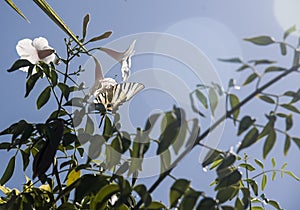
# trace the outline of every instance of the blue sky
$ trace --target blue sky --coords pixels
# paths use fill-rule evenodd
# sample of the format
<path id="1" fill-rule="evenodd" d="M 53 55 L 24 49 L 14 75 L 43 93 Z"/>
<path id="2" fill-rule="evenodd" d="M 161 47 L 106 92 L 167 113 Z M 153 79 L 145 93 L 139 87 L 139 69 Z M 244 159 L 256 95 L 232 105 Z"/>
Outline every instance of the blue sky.
<path id="1" fill-rule="evenodd" d="M 111 41 L 133 34 L 145 32 L 160 32 L 175 35 L 199 49 L 217 72 L 221 82 L 226 85 L 227 80 L 234 77 L 241 84 L 246 75 L 233 73 L 236 66 L 219 62 L 217 58 L 242 57 L 246 59 L 267 58 L 274 60 L 278 60 L 281 65 L 289 66 L 291 62 L 290 57 L 281 57 L 278 47 L 270 47 L 260 48 L 243 41 L 243 38 L 261 35 L 271 35 L 280 40 L 285 29 L 300 22 L 297 12 L 300 8 L 300 4 L 295 0 L 267 0 L 263 1 L 257 0 L 246 1 L 230 0 L 226 1 L 218 0 L 209 1 L 201 0 L 191 0 L 185 1 L 175 0 L 157 1 L 159 0 L 147 1 L 132 0 L 122 1 L 84 1 L 66 0 L 64 1 L 49 1 L 50 4 L 75 33 L 81 34 L 82 20 L 87 13 L 91 14 L 88 36 L 96 36 L 107 30 L 112 30 L 113 34 L 110 39 L 100 43 L 104 45 Z M 63 39 L 65 35 L 38 7 L 31 2 L 19 1 L 15 2 L 32 23 L 29 24 L 22 19 L 2 1 L 0 5 L 1 49 L 2 55 L 0 65 L 0 83 L 2 103 L 0 113 L 1 118 L 0 125 L 1 130 L 7 126 L 23 118 L 31 122 L 44 121 L 51 109 L 51 104 L 38 111 L 34 111 L 36 95 L 40 93 L 40 89 L 34 91 L 29 98 L 24 99 L 25 87 L 25 75 L 21 72 L 7 73 L 6 69 L 18 58 L 15 47 L 19 40 L 25 38 L 46 37 L 51 45 L 58 53 L 64 54 L 64 44 Z M 204 173 L 198 160 L 200 151 L 196 148 L 182 163 L 174 172 L 177 176 L 190 177 L 194 180 L 192 185 L 208 192 L 212 192 L 208 185 L 215 177 L 215 173 Z M 287 177 L 283 179 L 279 178 L 268 186 L 265 193 L 273 199 L 278 200 L 284 209 L 295 209 L 299 204 L 297 197 L 300 187 L 299 183 Z M 293 170 L 300 176 L 300 169 L 297 162 L 299 155 L 299 150 L 293 146 L 287 157 L 283 156 L 283 145 L 281 137 L 265 162 L 270 163 L 271 156 L 276 158 L 278 165 L 289 162 L 288 168 Z M 178 64 L 167 61 L 160 57 L 144 57 L 145 62 L 137 55 L 133 60 L 133 71 L 149 68 L 161 68 L 170 70 L 172 66 L 176 68 Z M 232 135 L 234 131 L 231 125 L 226 125 L 219 147 L 225 149 L 241 140 Z M 296 90 L 299 76 L 285 78 L 283 82 L 275 86 L 273 90 L 283 90 L 287 87 Z M 268 109 L 264 106 L 256 107 L 254 101 L 244 111 L 254 115 Z M 258 143 L 255 147 L 248 149 L 247 153 L 253 157 L 257 155 L 262 160 L 262 144 Z M 20 183 L 24 176 L 21 169 L 7 185 L 13 187 L 14 183 Z M 151 100 L 146 100 L 146 93 L 144 93 L 144 101 L 149 104 L 149 109 L 167 109 L 169 105 L 150 104 Z M 154 194 L 159 199 L 167 199 L 167 191 L 162 187 Z M 0 169 L 1 175 L 8 160 L 6 152 L 1 152 L 0 157 L 3 165 Z M 242 99 L 251 89 L 246 88 L 236 92 Z M 137 41 L 137 53 L 144 47 Z M 155 179 L 147 178 L 145 183 L 150 183 Z M 124 49 L 130 42 L 126 42 L 120 49 Z M 187 78 L 186 83 L 195 84 Z M 79 62 L 85 63 L 87 59 L 83 59 Z M 299 124 L 299 116 L 295 116 L 297 120 Z M 300 133 L 294 129 L 295 135 Z M 166 183 L 172 181 L 167 179 Z M 180 78 L 180 73 L 176 73 Z"/>

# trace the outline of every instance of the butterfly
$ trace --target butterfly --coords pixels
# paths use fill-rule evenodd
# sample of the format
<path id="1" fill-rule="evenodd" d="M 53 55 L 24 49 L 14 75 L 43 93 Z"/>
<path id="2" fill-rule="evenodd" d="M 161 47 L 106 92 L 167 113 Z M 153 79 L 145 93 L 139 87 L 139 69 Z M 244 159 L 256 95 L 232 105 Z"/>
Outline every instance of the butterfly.
<path id="1" fill-rule="evenodd" d="M 143 84 L 135 82 L 126 82 L 122 83 L 119 83 L 114 85 L 109 89 L 104 90 L 106 91 L 101 92 L 95 97 L 94 102 L 97 108 L 97 104 L 102 104 L 104 107 L 106 111 L 111 111 L 109 112 L 115 113 L 121 105 L 127 101 L 128 101 L 145 87 Z"/>

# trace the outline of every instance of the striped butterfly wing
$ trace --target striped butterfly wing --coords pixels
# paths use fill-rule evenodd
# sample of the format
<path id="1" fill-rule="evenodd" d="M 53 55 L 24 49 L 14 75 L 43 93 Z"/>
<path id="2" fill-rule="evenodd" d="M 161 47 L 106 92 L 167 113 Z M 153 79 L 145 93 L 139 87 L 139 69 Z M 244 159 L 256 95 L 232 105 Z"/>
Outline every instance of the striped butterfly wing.
<path id="1" fill-rule="evenodd" d="M 123 83 L 117 84 L 112 87 L 113 88 L 102 93 L 95 99 L 95 103 L 102 103 L 108 111 L 114 112 L 119 109 L 117 108 L 125 102 L 129 100 L 140 91 L 144 88 L 144 85 L 140 83 L 134 82 L 127 82 Z"/>

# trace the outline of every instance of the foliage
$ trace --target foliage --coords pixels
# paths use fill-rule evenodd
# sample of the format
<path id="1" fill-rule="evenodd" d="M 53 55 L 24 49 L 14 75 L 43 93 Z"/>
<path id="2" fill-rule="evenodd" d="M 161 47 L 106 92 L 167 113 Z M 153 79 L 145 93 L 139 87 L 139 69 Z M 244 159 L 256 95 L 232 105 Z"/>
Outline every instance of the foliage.
<path id="1" fill-rule="evenodd" d="M 300 137 L 291 133 L 295 116 L 300 113 L 296 105 L 300 98 L 300 90 L 289 90 L 283 93 L 267 92 L 267 88 L 276 83 L 285 76 L 298 71 L 299 59 L 299 46 L 294 47 L 286 42 L 289 34 L 296 30 L 293 27 L 286 31 L 281 42 L 269 36 L 259 36 L 244 40 L 260 46 L 279 45 L 281 54 L 285 56 L 289 47 L 293 55 L 293 65 L 287 68 L 275 65 L 275 61 L 264 59 L 245 61 L 239 58 L 221 59 L 220 60 L 241 65 L 236 71 L 250 71 L 242 86 L 254 85 L 254 90 L 242 100 L 233 92 L 237 86 L 232 79 L 225 90 L 218 84 L 205 85 L 199 84 L 190 95 L 192 109 L 199 118 L 185 119 L 185 110 L 175 106 L 168 112 L 152 115 L 146 121 L 144 128 L 137 128 L 134 134 L 123 131 L 119 114 L 111 115 L 102 105 L 96 105 L 89 101 L 90 96 L 83 84 L 77 84 L 74 79 L 83 72 L 81 67 L 71 73 L 70 63 L 79 56 L 91 56 L 92 51 L 101 49 L 100 47 L 89 49 L 87 44 L 108 38 L 112 32 L 106 32 L 85 42 L 89 20 L 89 14 L 84 18 L 82 37 L 78 38 L 63 22 L 45 1 L 34 1 L 50 18 L 70 36 L 66 41 L 66 58 L 57 55 L 62 62 L 60 66 L 42 63 L 32 64 L 26 60 L 17 60 L 7 72 L 13 72 L 22 67 L 29 67 L 26 83 L 25 97 L 29 96 L 39 80 L 46 80 L 48 84 L 37 97 L 36 108 L 41 110 L 51 100 L 56 101 L 57 107 L 43 122 L 32 123 L 22 120 L 11 125 L 2 131 L 0 135 L 9 135 L 12 140 L 0 143 L 0 150 L 14 151 L 0 180 L 0 190 L 5 194 L 0 199 L 0 209 L 154 209 L 223 209 L 263 209 L 267 205 L 280 210 L 279 202 L 268 198 L 264 191 L 270 179 L 274 181 L 279 173 L 282 177 L 287 175 L 300 182 L 299 178 L 286 168 L 287 164 L 277 167 L 275 159 L 272 159 L 272 168 L 268 170 L 259 158 L 251 159 L 245 154 L 239 154 L 260 141 L 264 141 L 262 153 L 264 160 L 273 148 L 279 136 L 284 136 L 285 140 L 283 151 L 286 156 L 293 143 L 300 148 Z M 202 146 L 210 150 L 201 167 L 216 171 L 216 177 L 211 184 L 216 193 L 209 196 L 204 192 L 194 188 L 190 180 L 175 177 L 171 174 L 173 169 L 195 146 Z M 225 120 L 232 120 L 237 130 L 236 138 L 243 138 L 236 151 L 225 151 L 215 148 L 210 148 L 201 141 Z M 144 157 L 151 152 L 154 144 L 156 155 L 160 156 L 161 174 L 151 187 L 138 182 Z M 32 179 L 28 178 L 22 189 L 10 189 L 4 185 L 13 177 L 17 154 L 23 159 L 23 172 L 31 165 L 32 169 Z M 269 112 L 265 114 L 265 122 L 253 117 L 248 113 L 241 112 L 241 108 L 253 100 L 257 100 L 270 106 Z M 208 127 L 200 129 L 200 122 L 208 109 L 213 117 L 219 104 L 219 98 L 226 96 L 226 113 Z M 169 176 L 174 179 L 169 191 L 169 204 L 153 200 L 152 194 L 164 179 Z M 94 122 L 90 117 L 96 113 L 101 119 L 101 133 L 96 133 Z M 155 124 L 160 124 L 161 132 L 157 139 L 152 139 L 150 135 Z M 106 153 L 106 159 L 102 161 L 95 160 L 102 153 Z M 7 1 L 19 14 L 25 17 L 11 1 Z M 276 75 L 266 82 L 262 79 L 271 74 Z M 84 152 L 83 147 L 89 144 L 88 157 Z M 171 152 L 180 155 L 172 161 Z M 128 153 L 131 158 L 123 159 L 121 155 Z M 72 95 L 78 92 L 82 93 L 82 97 Z M 279 122 L 286 124 L 283 130 Z M 34 67 L 37 73 L 32 73 Z M 33 182 L 36 177 L 38 181 Z"/>

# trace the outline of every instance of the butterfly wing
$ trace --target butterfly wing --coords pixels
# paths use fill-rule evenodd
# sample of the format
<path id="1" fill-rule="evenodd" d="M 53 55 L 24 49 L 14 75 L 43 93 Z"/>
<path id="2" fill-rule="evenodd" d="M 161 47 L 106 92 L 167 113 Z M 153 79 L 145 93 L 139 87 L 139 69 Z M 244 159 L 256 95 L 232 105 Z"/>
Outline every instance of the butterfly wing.
<path id="1" fill-rule="evenodd" d="M 94 102 L 97 103 L 102 103 L 108 111 L 114 112 L 119 109 L 117 108 L 125 102 L 129 100 L 140 91 L 144 89 L 144 85 L 140 83 L 134 82 L 125 82 L 127 83 L 122 83 L 114 85 L 112 88 L 104 92 L 99 94 L 95 99 Z"/>

